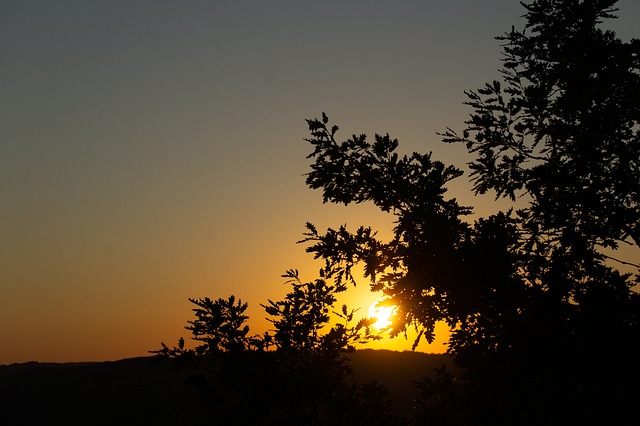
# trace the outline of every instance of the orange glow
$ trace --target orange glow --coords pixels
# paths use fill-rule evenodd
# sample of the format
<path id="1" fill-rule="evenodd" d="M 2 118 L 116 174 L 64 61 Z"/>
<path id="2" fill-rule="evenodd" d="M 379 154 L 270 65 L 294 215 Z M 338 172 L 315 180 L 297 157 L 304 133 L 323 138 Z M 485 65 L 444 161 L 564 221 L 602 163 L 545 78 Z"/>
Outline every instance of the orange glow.
<path id="1" fill-rule="evenodd" d="M 395 310 L 395 306 L 384 306 L 380 305 L 380 300 L 378 300 L 371 305 L 368 311 L 368 316 L 376 320 L 372 325 L 378 330 L 382 330 L 390 326 L 392 317 Z"/>

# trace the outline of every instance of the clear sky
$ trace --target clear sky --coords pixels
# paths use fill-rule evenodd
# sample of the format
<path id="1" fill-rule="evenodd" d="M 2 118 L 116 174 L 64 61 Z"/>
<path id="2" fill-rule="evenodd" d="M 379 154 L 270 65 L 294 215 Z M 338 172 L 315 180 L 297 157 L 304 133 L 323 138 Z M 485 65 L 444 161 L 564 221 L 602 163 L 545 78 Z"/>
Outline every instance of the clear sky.
<path id="1" fill-rule="evenodd" d="M 433 151 L 437 158 L 462 167 L 468 159 L 462 147 L 443 145 L 436 133 L 448 126 L 460 129 L 469 112 L 463 105 L 463 92 L 499 77 L 499 44 L 493 37 L 522 24 L 523 9 L 516 0 L 333 1 L 57 0 L 1 0 L 0 15 L 0 364 L 29 361 L 98 361 L 145 355 L 163 342 L 174 344 L 192 315 L 187 297 L 227 297 L 231 293 L 250 303 L 251 331 L 262 332 L 268 327 L 259 304 L 282 297 L 287 290 L 280 276 L 287 268 L 300 268 L 304 280 L 314 280 L 318 267 L 297 243 L 307 220 L 324 227 L 371 225 L 389 231 L 391 219 L 367 206 L 345 207 L 322 205 L 321 193 L 306 188 L 303 175 L 308 168 L 305 120 L 326 112 L 345 138 L 354 133 L 388 133 L 400 139 L 402 152 Z M 620 0 L 620 19 L 612 24 L 621 38 L 639 37 L 640 1 Z M 365 313 L 375 298 L 364 281 L 343 300 Z M 474 200 L 463 181 L 451 188 L 464 203 L 484 206 L 487 199 Z M 402 340 L 386 346 L 403 350 L 411 346 Z M 418 347 L 424 351 L 442 351 L 440 344 Z"/>

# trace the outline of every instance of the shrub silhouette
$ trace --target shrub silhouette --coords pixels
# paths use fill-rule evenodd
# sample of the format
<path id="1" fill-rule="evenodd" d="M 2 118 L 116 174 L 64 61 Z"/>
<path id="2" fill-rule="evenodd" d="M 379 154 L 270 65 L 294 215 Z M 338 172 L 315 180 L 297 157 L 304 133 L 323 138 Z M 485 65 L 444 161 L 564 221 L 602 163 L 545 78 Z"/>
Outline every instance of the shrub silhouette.
<path id="1" fill-rule="evenodd" d="M 193 382 L 202 389 L 203 403 L 209 408 L 210 421 L 240 424 L 396 424 L 400 421 L 391 411 L 391 399 L 386 389 L 378 383 L 352 383 L 345 380 L 352 372 L 346 354 L 354 350 L 354 344 L 376 338 L 369 328 L 371 320 L 361 319 L 353 326 L 354 312 L 343 305 L 340 311 L 333 311 L 337 294 L 346 288 L 334 282 L 332 272 L 326 268 L 319 272 L 321 277 L 313 282 L 304 283 L 299 279 L 297 270 L 290 270 L 283 276 L 292 289 L 282 301 L 269 301 L 264 307 L 274 327 L 274 333 L 249 336 L 248 317 L 244 315 L 247 305 L 231 296 L 227 299 L 188 299 L 196 306 L 193 310 L 197 318 L 185 328 L 192 332 L 194 340 L 203 343 L 194 349 L 185 349 L 184 339 L 180 339 L 177 347 L 170 348 L 163 343 L 161 349 L 152 352 L 161 358 L 175 360 L 194 371 Z M 330 327 L 332 312 L 341 322 Z"/>

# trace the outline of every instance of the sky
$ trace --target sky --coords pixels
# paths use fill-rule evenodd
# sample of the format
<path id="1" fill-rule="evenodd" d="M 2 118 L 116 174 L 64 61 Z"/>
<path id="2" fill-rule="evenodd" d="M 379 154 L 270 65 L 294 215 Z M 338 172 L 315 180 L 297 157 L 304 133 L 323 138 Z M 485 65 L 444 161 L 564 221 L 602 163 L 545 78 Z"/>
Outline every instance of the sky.
<path id="1" fill-rule="evenodd" d="M 433 151 L 435 158 L 462 167 L 470 160 L 463 147 L 442 144 L 436 133 L 447 126 L 460 129 L 470 112 L 463 104 L 464 92 L 499 77 L 500 50 L 494 37 L 522 24 L 523 8 L 515 0 L 328 1 L 65 0 L 0 0 L 0 289 L 0 364 L 31 361 L 101 361 L 148 355 L 162 343 L 175 344 L 192 316 L 189 298 L 236 296 L 249 303 L 251 333 L 269 329 L 261 303 L 282 298 L 287 290 L 281 277 L 286 269 L 298 268 L 304 281 L 316 279 L 318 267 L 299 243 L 307 220 L 319 228 L 370 225 L 388 236 L 394 219 L 366 205 L 344 207 L 323 204 L 321 193 L 307 188 L 303 178 L 309 167 L 306 120 L 327 113 L 343 139 L 354 133 L 389 133 L 400 140 L 401 153 Z M 640 1 L 620 0 L 620 19 L 609 24 L 623 40 L 639 36 Z M 364 314 L 379 295 L 369 293 L 367 282 L 361 280 L 340 299 Z M 464 204 L 475 205 L 479 214 L 492 210 L 491 197 L 473 197 L 465 177 L 449 187 Z M 378 342 L 375 347 L 408 350 L 412 342 L 401 338 Z M 434 344 L 417 347 L 424 352 L 442 352 L 446 332 Z"/>

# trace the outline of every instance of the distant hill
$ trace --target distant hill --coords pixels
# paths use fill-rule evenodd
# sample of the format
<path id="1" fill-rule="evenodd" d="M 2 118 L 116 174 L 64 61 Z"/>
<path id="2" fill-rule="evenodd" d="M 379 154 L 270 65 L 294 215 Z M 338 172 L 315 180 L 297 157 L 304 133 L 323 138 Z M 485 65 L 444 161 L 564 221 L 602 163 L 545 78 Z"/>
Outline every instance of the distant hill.
<path id="1" fill-rule="evenodd" d="M 196 392 L 185 383 L 186 374 L 172 369 L 165 365 L 151 362 L 151 358 L 134 358 L 114 362 L 57 364 L 33 363 L 0 366 L 0 412 L 3 418 L 2 423 L 9 425 L 175 425 L 190 425 L 191 410 L 195 409 Z"/>
<path id="2" fill-rule="evenodd" d="M 413 382 L 427 376 L 434 376 L 434 368 L 440 368 L 443 364 L 452 365 L 452 361 L 446 354 L 428 354 L 420 352 L 364 349 L 350 355 L 354 372 L 354 380 L 361 382 L 376 380 L 386 386 L 394 399 L 397 414 L 406 415 L 411 412 L 414 400 L 417 396 L 417 390 Z"/>
<path id="3" fill-rule="evenodd" d="M 0 366 L 0 411 L 4 425 L 192 425 L 199 416 L 198 394 L 187 382 L 189 375 L 188 371 L 176 370 L 170 364 L 154 361 L 150 356 L 110 362 L 90 363 L 29 363 Z M 403 352 L 365 349 L 351 354 L 354 380 L 361 382 L 376 380 L 386 385 L 394 397 L 398 413 L 408 413 L 416 392 L 412 381 L 433 373 L 433 369 L 449 361 L 445 355 L 434 355 L 415 352 Z"/>

